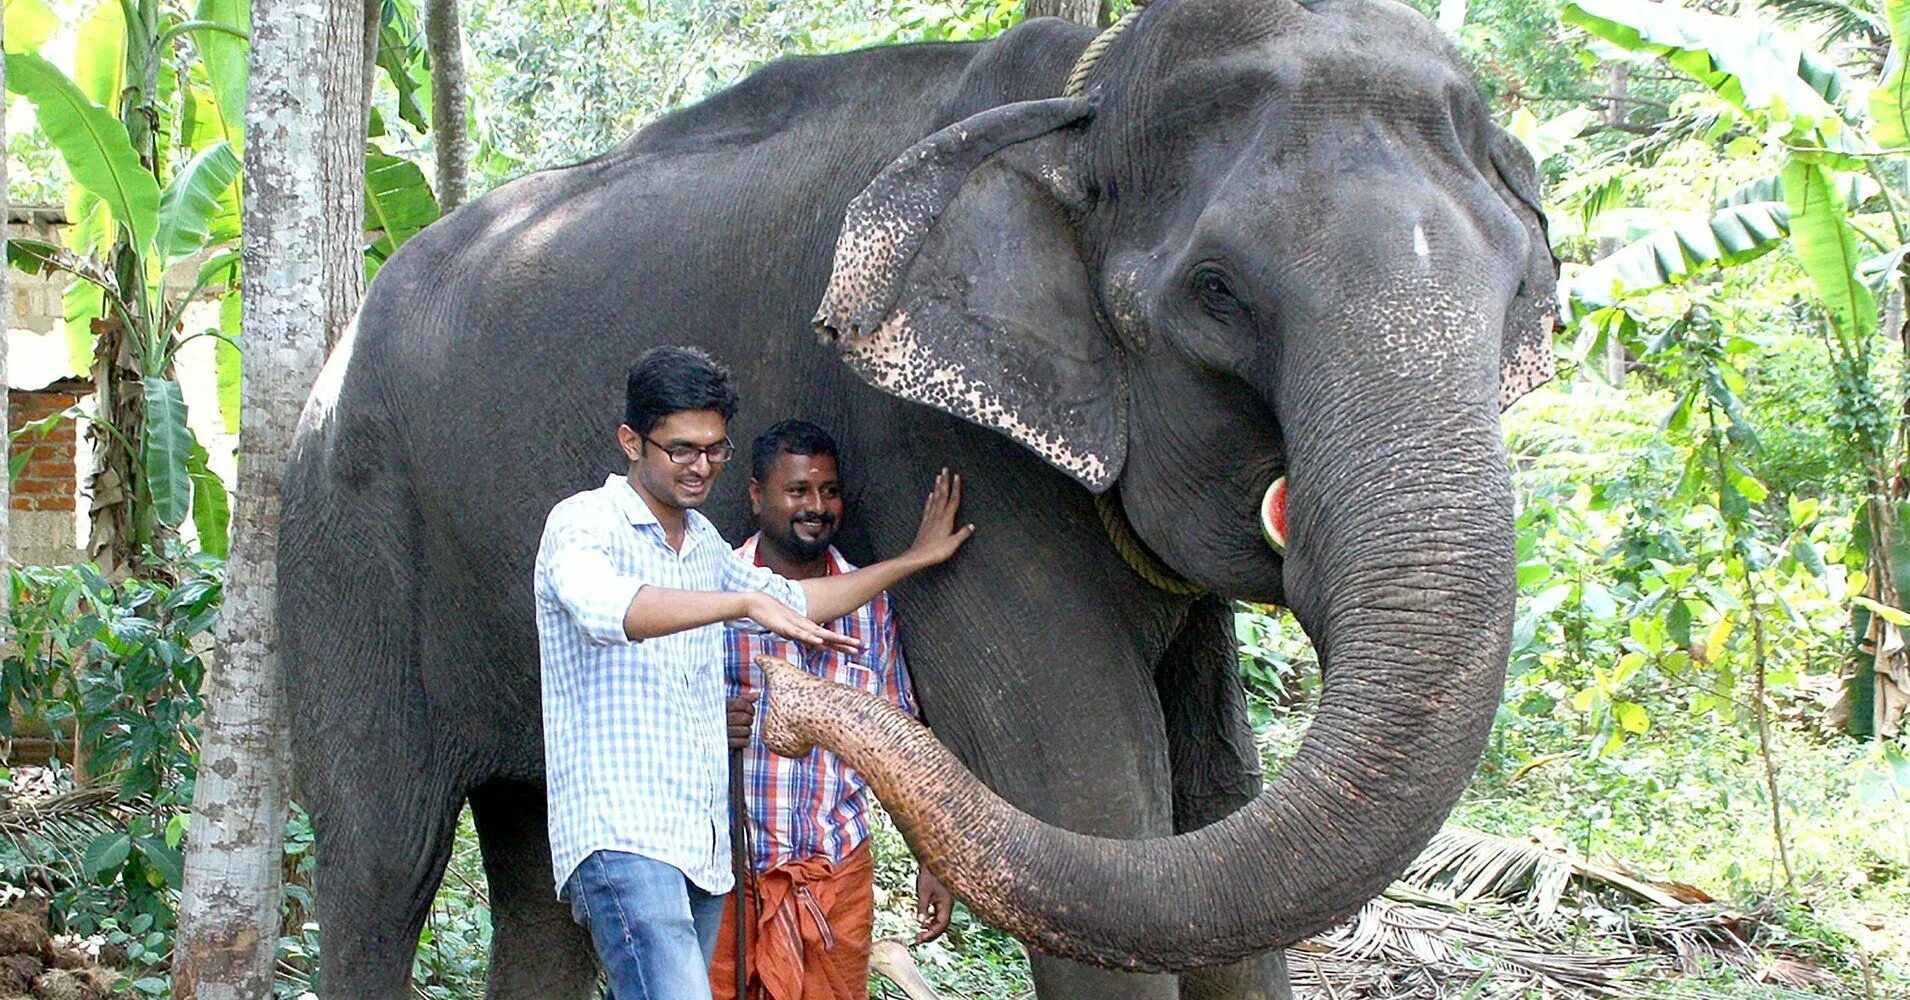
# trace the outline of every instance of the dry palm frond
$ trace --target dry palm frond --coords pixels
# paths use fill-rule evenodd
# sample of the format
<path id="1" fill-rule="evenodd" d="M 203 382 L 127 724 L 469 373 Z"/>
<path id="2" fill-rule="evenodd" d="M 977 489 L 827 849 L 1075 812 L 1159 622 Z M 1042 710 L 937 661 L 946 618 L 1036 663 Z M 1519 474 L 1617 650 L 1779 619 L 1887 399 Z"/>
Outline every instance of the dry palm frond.
<path id="1" fill-rule="evenodd" d="M 1530 840 L 1514 840 L 1460 827 L 1446 827 L 1439 832 L 1402 877 L 1405 882 L 1429 890 L 1447 892 L 1455 901 L 1470 902 L 1486 899 L 1521 899 L 1531 902 L 1542 925 L 1551 923 L 1577 866 L 1574 859 Z"/>
<path id="2" fill-rule="evenodd" d="M 33 800 L 12 800 L 0 812 L 0 836 L 19 856 L 28 876 L 48 885 L 69 884 L 80 877 L 81 860 L 87 847 L 102 834 L 124 827 L 129 809 L 137 808 L 137 803 L 121 803 L 109 788 L 81 788 Z"/>
<path id="3" fill-rule="evenodd" d="M 1621 979 L 1629 968 L 1649 958 L 1640 954 L 1595 955 L 1571 954 L 1519 936 L 1516 931 L 1466 913 L 1437 909 L 1383 897 L 1367 904 L 1351 921 L 1308 943 L 1339 963 L 1381 970 L 1389 983 L 1382 988 L 1377 981 L 1357 984 L 1335 979 L 1323 969 L 1318 979 L 1324 986 L 1342 984 L 1357 995 L 1444 997 L 1455 983 L 1480 983 L 1481 995 L 1535 988 L 1563 995 L 1613 995 L 1625 992 Z M 1321 956 L 1309 953 L 1317 966 Z"/>

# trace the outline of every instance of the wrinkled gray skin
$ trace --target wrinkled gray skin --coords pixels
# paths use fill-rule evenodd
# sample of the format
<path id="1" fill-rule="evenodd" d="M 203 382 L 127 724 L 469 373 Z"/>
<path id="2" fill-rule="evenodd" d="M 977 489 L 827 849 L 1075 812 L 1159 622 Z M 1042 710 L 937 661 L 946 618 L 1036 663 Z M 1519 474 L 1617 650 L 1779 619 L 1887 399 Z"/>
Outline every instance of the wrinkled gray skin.
<path id="1" fill-rule="evenodd" d="M 859 561 L 903 549 L 937 467 L 965 474 L 965 515 L 981 528 L 956 561 L 912 579 L 894 594 L 921 701 L 934 731 L 991 787 L 1034 816 L 1075 831 L 1127 839 L 1206 827 L 1261 792 L 1223 596 L 1288 604 L 1321 650 L 1326 694 L 1303 749 L 1269 787 L 1264 829 L 1209 857 L 1176 859 L 1162 874 L 1212 872 L 1195 897 L 1181 884 L 1043 884 L 1071 929 L 1118 948 L 1161 930 L 1138 923 L 1170 911 L 1222 915 L 1227 949 L 1275 948 L 1352 910 L 1395 875 L 1438 826 L 1476 763 L 1500 690 L 1513 598 L 1510 503 L 1496 413 L 1540 377 L 1552 274 L 1527 158 L 1491 125 L 1450 46 L 1407 7 L 1367 0 L 1158 0 L 1109 53 L 1080 104 L 1023 105 L 910 147 L 970 116 L 1055 96 L 1089 32 L 1055 21 L 1029 22 L 986 44 L 911 46 L 779 62 L 588 163 L 525 177 L 463 208 L 416 238 L 384 268 L 309 405 L 284 487 L 280 604 L 300 799 L 313 814 L 326 995 L 398 998 L 464 801 L 475 809 L 496 921 L 491 996 L 586 996 L 593 972 L 587 943 L 553 895 L 544 820 L 531 562 L 547 509 L 617 470 L 622 371 L 648 345 L 696 342 L 732 364 L 745 402 L 735 439 L 794 415 L 834 430 L 853 494 L 843 545 Z M 1042 997 L 1271 996 L 1285 990 L 1277 959 L 1174 975 L 1123 974 L 1036 956 Z M 1137 534 L 1174 569 L 1223 597 L 1177 597 L 1150 587 L 1123 564 L 1097 520 L 1091 493 L 1117 485 Z M 1291 540 L 1284 561 L 1260 539 L 1256 503 L 1283 471 L 1291 481 Z M 708 512 L 731 539 L 747 532 L 744 469 L 728 471 Z M 849 203 L 894 159 L 898 166 L 850 213 Z M 824 291 L 826 344 L 809 332 Z"/>

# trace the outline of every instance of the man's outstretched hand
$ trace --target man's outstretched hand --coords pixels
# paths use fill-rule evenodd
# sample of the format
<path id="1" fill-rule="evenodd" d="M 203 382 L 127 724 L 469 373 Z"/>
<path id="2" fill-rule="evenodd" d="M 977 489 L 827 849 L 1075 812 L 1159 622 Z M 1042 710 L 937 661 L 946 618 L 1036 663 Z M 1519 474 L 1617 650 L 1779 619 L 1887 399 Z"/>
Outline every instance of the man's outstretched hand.
<path id="1" fill-rule="evenodd" d="M 733 750 L 742 749 L 748 746 L 751 738 L 756 704 L 760 698 L 760 693 L 753 692 L 740 697 L 726 699 L 726 717 L 728 737 L 728 747 Z"/>
<path id="2" fill-rule="evenodd" d="M 831 630 L 803 615 L 771 596 L 759 592 L 750 596 L 748 617 L 771 633 L 814 649 L 834 651 L 853 656 L 861 652 L 862 644 L 851 636 Z"/>
<path id="3" fill-rule="evenodd" d="M 948 928 L 952 914 L 953 898 L 949 890 L 925 867 L 918 867 L 916 887 L 918 921 L 921 928 L 913 943 L 919 945 L 933 940 L 942 935 Z"/>
<path id="4" fill-rule="evenodd" d="M 951 474 L 945 467 L 938 474 L 925 504 L 917 536 L 905 555 L 920 567 L 936 565 L 949 559 L 975 532 L 973 523 L 957 526 L 962 487 L 960 474 Z"/>

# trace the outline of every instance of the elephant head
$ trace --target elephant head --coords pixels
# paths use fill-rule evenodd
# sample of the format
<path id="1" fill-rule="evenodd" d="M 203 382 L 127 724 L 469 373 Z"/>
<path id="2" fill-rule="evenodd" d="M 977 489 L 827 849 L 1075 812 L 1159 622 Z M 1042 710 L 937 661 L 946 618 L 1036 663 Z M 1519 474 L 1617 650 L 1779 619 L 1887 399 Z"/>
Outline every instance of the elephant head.
<path id="1" fill-rule="evenodd" d="M 1325 693 L 1302 748 L 1257 800 L 1217 825 L 1149 842 L 1100 840 L 1043 826 L 960 779 L 958 766 L 898 720 L 776 718 L 800 699 L 773 699 L 767 733 L 792 747 L 821 738 L 880 772 L 899 761 L 917 770 L 874 782 L 910 839 L 984 917 L 1055 954 L 1130 969 L 1177 969 L 1232 960 L 1318 932 L 1384 888 L 1435 832 L 1477 764 L 1501 690 L 1515 596 L 1510 491 L 1497 420 L 1502 407 L 1549 376 L 1554 269 L 1529 156 L 1491 122 L 1456 53 L 1422 16 L 1388 0 L 1156 0 L 1107 51 L 1082 95 L 1001 106 L 945 128 L 894 160 L 851 205 L 817 326 L 872 385 L 1007 434 L 1096 493 L 1117 488 L 1135 534 L 1179 574 L 1223 596 L 1288 604 L 1320 651 Z M 1290 536 L 1279 551 L 1263 540 L 1259 511 L 1283 476 Z"/>

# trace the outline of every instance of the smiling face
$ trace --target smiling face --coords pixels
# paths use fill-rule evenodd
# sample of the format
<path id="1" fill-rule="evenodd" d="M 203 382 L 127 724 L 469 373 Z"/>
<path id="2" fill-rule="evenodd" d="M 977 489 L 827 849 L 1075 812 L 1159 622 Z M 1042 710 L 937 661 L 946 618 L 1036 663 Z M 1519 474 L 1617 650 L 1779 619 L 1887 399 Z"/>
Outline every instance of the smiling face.
<path id="1" fill-rule="evenodd" d="M 836 459 L 830 455 L 777 454 L 760 479 L 752 479 L 749 491 L 762 537 L 762 543 L 780 551 L 792 563 L 808 563 L 823 557 L 840 528 L 843 510 L 842 486 Z"/>
<path id="2" fill-rule="evenodd" d="M 701 507 L 709 499 L 711 486 L 725 463 L 712 461 L 708 452 L 727 440 L 727 422 L 721 414 L 711 409 L 674 412 L 661 421 L 646 435 L 639 434 L 627 425 L 620 426 L 618 432 L 620 445 L 631 462 L 631 483 L 655 510 L 659 505 L 678 511 Z M 677 464 L 670 456 L 671 449 L 700 449 L 689 464 Z"/>

